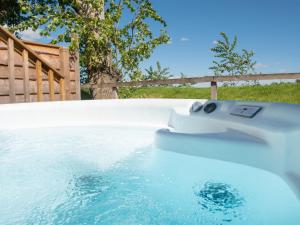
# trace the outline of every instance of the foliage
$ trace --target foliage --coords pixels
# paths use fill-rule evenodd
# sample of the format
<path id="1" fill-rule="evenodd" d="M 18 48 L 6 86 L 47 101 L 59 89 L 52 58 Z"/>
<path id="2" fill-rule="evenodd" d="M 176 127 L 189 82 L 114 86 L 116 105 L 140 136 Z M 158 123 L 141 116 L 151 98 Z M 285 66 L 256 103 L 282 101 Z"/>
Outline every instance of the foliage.
<path id="1" fill-rule="evenodd" d="M 135 70 L 135 72 L 134 70 L 130 76 L 130 80 L 133 81 L 141 81 L 146 79 L 146 78 L 142 71 L 138 70 Z"/>
<path id="2" fill-rule="evenodd" d="M 81 100 L 90 100 L 94 99 L 92 94 L 91 94 L 89 89 L 87 88 L 85 88 L 81 87 Z"/>
<path id="3" fill-rule="evenodd" d="M 223 39 L 216 42 L 216 46 L 211 49 L 214 55 L 214 57 L 220 59 L 217 61 L 213 60 L 213 66 L 208 69 L 213 70 L 214 74 L 218 76 L 224 75 L 231 76 L 239 76 L 254 73 L 255 69 L 256 62 L 252 59 L 255 53 L 252 50 L 250 51 L 243 49 L 241 54 L 236 51 L 237 41 L 237 37 L 236 35 L 231 43 L 229 37 L 223 32 L 219 33 Z"/>
<path id="4" fill-rule="evenodd" d="M 137 94 L 135 94 L 139 89 L 140 88 L 132 87 L 121 87 L 123 88 L 119 88 L 118 93 L 120 97 L 121 95 L 121 98 L 126 99 L 131 98 Z"/>
<path id="5" fill-rule="evenodd" d="M 161 62 L 157 61 L 155 70 L 151 65 L 150 68 L 145 70 L 147 74 L 145 75 L 144 80 L 161 80 L 168 79 L 172 77 L 172 75 L 170 75 L 169 68 L 162 68 L 160 63 Z"/>
<path id="6" fill-rule="evenodd" d="M 139 65 L 141 61 L 150 57 L 154 48 L 161 44 L 167 43 L 169 38 L 165 30 L 166 24 L 162 17 L 157 14 L 149 0 L 18 0 L 21 11 L 21 17 L 27 18 L 13 27 L 14 31 L 22 31 L 30 28 L 35 31 L 39 29 L 41 35 L 50 37 L 54 34 L 59 34 L 52 39 L 52 43 L 65 42 L 70 44 L 70 51 L 80 50 L 81 62 L 85 75 L 82 81 L 87 82 L 94 82 L 103 74 L 107 74 L 118 79 L 126 75 L 131 75 L 139 70 Z M 156 22 L 163 28 L 158 32 L 154 33 L 149 24 L 150 19 Z"/>
<path id="7" fill-rule="evenodd" d="M 249 101 L 272 102 L 280 102 L 287 103 L 300 104 L 300 83 L 276 83 L 268 85 L 246 86 L 222 87 L 218 87 L 218 100 L 234 100 Z M 167 98 L 190 99 L 210 99 L 210 88 L 181 87 L 145 87 L 143 88 L 138 88 L 133 92 L 130 93 L 125 96 L 122 93 L 122 87 L 120 93 L 120 98 Z"/>
<path id="8" fill-rule="evenodd" d="M 5 26 L 10 26 L 15 25 L 19 23 L 25 19 L 21 14 L 21 8 L 17 0 L 0 0 L 0 25 L 2 26 L 7 25 Z"/>

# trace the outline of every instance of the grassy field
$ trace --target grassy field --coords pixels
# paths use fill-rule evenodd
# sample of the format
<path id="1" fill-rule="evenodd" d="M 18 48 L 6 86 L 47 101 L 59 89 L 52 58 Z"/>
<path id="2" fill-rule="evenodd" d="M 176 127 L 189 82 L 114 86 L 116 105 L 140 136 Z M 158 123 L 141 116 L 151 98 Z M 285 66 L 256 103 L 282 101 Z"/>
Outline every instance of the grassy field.
<path id="1" fill-rule="evenodd" d="M 218 87 L 218 100 L 244 100 L 251 101 L 274 102 L 280 102 L 296 104 L 300 104 L 300 83 L 280 83 L 278 84 L 274 84 L 262 86 L 259 85 L 255 86 L 246 86 L 224 87 Z M 129 89 L 123 88 L 119 90 L 119 98 L 171 98 L 196 99 L 210 99 L 210 88 L 179 87 L 146 87 L 144 88 L 133 88 Z"/>

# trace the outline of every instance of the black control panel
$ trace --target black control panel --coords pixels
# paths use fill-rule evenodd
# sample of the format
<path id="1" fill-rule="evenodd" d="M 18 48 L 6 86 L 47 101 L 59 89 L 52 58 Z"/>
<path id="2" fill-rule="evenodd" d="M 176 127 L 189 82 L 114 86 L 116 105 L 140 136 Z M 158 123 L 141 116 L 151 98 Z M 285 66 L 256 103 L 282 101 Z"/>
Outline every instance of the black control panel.
<path id="1" fill-rule="evenodd" d="M 240 105 L 236 106 L 233 106 L 235 107 L 231 110 L 230 114 L 236 116 L 244 117 L 248 118 L 252 118 L 263 108 L 259 106 L 256 106 Z"/>

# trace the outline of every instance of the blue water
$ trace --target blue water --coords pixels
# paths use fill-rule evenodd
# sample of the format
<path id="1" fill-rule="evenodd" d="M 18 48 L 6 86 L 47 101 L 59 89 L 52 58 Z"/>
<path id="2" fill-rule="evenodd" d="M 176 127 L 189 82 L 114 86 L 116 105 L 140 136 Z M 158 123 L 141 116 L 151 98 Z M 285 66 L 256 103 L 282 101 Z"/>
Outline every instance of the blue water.
<path id="1" fill-rule="evenodd" d="M 138 224 L 205 224 L 209 225 L 220 224 L 235 224 L 254 225 L 258 224 L 273 225 L 300 225 L 300 203 L 285 183 L 277 176 L 261 170 L 240 165 L 169 152 L 151 147 L 154 129 L 119 127 L 102 128 L 98 127 L 67 127 L 65 128 L 27 129 L 12 131 L 0 131 L 0 224 Z"/>

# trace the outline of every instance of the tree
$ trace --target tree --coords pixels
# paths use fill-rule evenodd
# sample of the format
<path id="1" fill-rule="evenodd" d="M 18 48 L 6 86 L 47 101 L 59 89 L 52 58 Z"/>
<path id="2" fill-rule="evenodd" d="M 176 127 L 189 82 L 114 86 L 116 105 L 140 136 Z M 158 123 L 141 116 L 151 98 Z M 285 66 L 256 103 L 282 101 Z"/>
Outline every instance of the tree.
<path id="1" fill-rule="evenodd" d="M 253 61 L 254 52 L 243 49 L 241 54 L 236 51 L 237 41 L 237 37 L 235 36 L 232 43 L 230 41 L 227 35 L 223 31 L 219 34 L 222 36 L 223 40 L 218 40 L 215 47 L 210 50 L 214 53 L 214 57 L 219 59 L 219 61 L 213 61 L 213 66 L 208 69 L 213 70 L 214 74 L 218 76 L 223 76 L 221 75 L 230 76 L 240 76 L 256 72 L 255 70 L 256 61 Z M 232 86 L 235 83 L 231 82 Z"/>
<path id="2" fill-rule="evenodd" d="M 24 19 L 25 19 L 21 14 L 21 9 L 19 4 L 17 0 L 0 0 L 0 25 L 4 26 L 2 25 L 10 26 L 18 24 Z"/>
<path id="3" fill-rule="evenodd" d="M 156 65 L 156 69 L 154 69 L 151 65 L 149 69 L 145 69 L 147 74 L 145 76 L 144 80 L 161 80 L 168 79 L 173 76 L 170 75 L 169 68 L 162 68 L 159 61 L 157 61 Z"/>
<path id="4" fill-rule="evenodd" d="M 82 70 L 82 82 L 97 83 L 99 78 L 108 77 L 109 80 L 118 80 L 125 76 L 130 76 L 139 71 L 139 65 L 141 61 L 150 57 L 154 48 L 161 44 L 167 43 L 169 38 L 165 30 L 166 24 L 162 17 L 160 17 L 154 9 L 150 0 L 18 0 L 21 11 L 21 15 L 25 20 L 12 27 L 14 31 L 22 31 L 30 28 L 35 31 L 39 28 L 41 36 L 50 36 L 50 34 L 57 34 L 51 43 L 65 42 L 69 43 L 71 52 L 79 49 L 81 58 L 80 59 Z M 150 29 L 149 20 L 153 20 L 161 25 L 161 30 L 155 33 Z"/>

